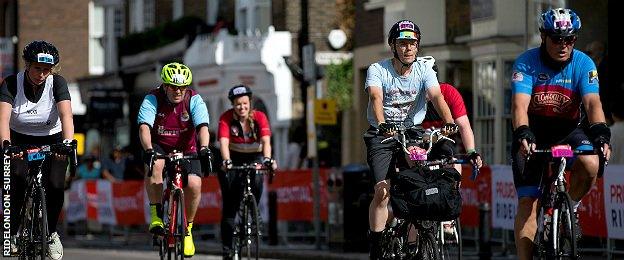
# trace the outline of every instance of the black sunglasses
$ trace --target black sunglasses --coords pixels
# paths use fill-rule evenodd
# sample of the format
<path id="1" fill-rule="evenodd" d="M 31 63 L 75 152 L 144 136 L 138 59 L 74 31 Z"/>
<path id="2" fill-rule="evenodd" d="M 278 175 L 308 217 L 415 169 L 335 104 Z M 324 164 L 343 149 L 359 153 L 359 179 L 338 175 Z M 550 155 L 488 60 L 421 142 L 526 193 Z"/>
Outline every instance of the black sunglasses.
<path id="1" fill-rule="evenodd" d="M 549 37 L 553 43 L 557 44 L 561 44 L 565 43 L 566 45 L 570 45 L 575 43 L 577 39 L 577 36 L 573 35 L 569 36 L 549 36 Z"/>
<path id="2" fill-rule="evenodd" d="M 170 88 L 171 88 L 171 90 L 175 91 L 182 90 L 180 91 L 185 91 L 187 88 L 187 86 L 181 86 L 169 85 L 165 85 Z"/>

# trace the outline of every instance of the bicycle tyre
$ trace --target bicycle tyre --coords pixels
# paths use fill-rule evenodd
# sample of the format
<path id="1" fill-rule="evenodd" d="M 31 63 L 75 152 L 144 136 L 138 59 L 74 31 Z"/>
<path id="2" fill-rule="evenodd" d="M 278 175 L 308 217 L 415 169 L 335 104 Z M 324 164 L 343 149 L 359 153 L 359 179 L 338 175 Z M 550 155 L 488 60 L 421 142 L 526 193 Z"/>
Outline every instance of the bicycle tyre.
<path id="1" fill-rule="evenodd" d="M 435 233 L 436 230 L 428 230 L 419 230 L 419 249 L 417 255 L 417 259 L 428 260 L 437 260 L 441 259 L 440 255 L 440 251 L 439 251 Z"/>
<path id="2" fill-rule="evenodd" d="M 552 230 L 550 239 L 555 259 L 578 259 L 578 251 L 576 239 L 576 233 L 577 232 L 575 225 L 576 218 L 573 212 L 572 203 L 569 194 L 562 192 L 558 192 L 556 196 L 554 211 L 553 215 Z"/>
<path id="3" fill-rule="evenodd" d="M 175 230 L 173 236 L 175 241 L 174 246 L 174 260 L 184 260 L 184 239 L 186 231 L 184 209 L 184 194 L 180 191 L 174 193 L 175 205 Z"/>
<path id="4" fill-rule="evenodd" d="M 28 259 L 29 254 L 32 253 L 29 249 L 32 243 L 30 238 L 34 237 L 33 236 L 32 228 L 33 224 L 32 218 L 27 217 L 30 213 L 32 207 L 32 192 L 28 192 L 25 197 L 26 199 L 23 204 L 21 212 L 22 220 L 20 221 L 20 225 L 18 229 L 18 237 L 17 241 L 18 253 L 18 260 L 24 260 Z M 27 205 L 31 205 L 30 207 Z"/>
<path id="5" fill-rule="evenodd" d="M 417 249 L 416 246 L 410 248 L 409 239 L 409 233 L 410 227 L 414 226 L 406 221 L 402 221 L 391 227 L 389 225 L 383 232 L 380 243 L 381 251 L 380 253 L 383 260 L 384 259 L 400 260 L 407 259 L 413 259 L 417 253 Z M 417 245 L 416 241 L 413 245 Z"/>
<path id="6" fill-rule="evenodd" d="M 45 190 L 43 187 L 38 187 L 37 190 L 38 201 L 34 204 L 37 205 L 38 203 L 38 206 L 33 207 L 33 212 L 40 220 L 38 225 L 40 244 L 40 250 L 38 255 L 41 257 L 41 260 L 45 260 L 47 256 L 49 246 L 48 241 L 49 233 L 48 224 L 46 199 Z M 40 211 L 40 215 L 39 213 L 35 211 Z"/>
<path id="7" fill-rule="evenodd" d="M 452 228 L 454 232 L 454 237 L 447 238 L 443 228 L 442 224 L 439 231 L 438 244 L 440 248 L 440 255 L 442 260 L 461 260 L 463 251 L 463 246 L 462 242 L 461 229 L 460 219 L 458 218 L 453 220 L 453 224 Z"/>
<path id="8" fill-rule="evenodd" d="M 243 233 L 245 240 L 243 239 L 245 252 L 241 251 L 241 255 L 245 256 L 249 260 L 255 259 L 256 260 L 259 258 L 259 248 L 260 232 L 259 213 L 257 203 L 254 194 L 245 198 L 243 202 L 243 212 L 244 216 L 241 223 L 244 227 Z"/>

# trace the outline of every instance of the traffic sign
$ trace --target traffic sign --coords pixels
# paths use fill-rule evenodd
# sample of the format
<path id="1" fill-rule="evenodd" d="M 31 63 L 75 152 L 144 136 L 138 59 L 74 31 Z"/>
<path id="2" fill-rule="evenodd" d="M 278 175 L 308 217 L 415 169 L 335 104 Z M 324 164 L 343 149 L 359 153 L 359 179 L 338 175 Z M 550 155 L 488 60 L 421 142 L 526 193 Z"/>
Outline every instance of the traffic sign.
<path id="1" fill-rule="evenodd" d="M 337 119 L 336 104 L 335 100 L 331 99 L 316 99 L 314 107 L 314 122 L 319 125 L 337 125 Z"/>

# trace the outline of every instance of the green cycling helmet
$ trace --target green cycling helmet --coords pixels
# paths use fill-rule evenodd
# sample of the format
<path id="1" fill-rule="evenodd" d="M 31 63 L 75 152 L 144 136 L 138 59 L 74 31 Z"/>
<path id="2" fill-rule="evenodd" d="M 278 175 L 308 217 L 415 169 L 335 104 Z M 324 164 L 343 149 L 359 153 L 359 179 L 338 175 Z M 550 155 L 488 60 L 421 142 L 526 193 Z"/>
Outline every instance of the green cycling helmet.
<path id="1" fill-rule="evenodd" d="M 173 62 L 174 63 L 169 63 L 163 66 L 161 73 L 161 78 L 164 84 L 168 84 L 176 86 L 189 86 L 192 82 L 192 73 L 189 67 L 181 63 Z"/>

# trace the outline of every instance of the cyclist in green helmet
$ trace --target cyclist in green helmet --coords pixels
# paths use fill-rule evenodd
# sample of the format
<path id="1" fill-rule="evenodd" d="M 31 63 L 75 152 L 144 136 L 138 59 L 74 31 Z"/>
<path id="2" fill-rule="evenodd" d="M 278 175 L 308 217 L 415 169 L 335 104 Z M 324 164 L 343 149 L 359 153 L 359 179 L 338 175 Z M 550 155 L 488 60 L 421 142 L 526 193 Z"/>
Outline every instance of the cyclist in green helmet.
<path id="1" fill-rule="evenodd" d="M 187 233 L 184 242 L 184 255 L 190 257 L 194 255 L 195 249 L 191 232 L 193 222 L 201 196 L 201 177 L 203 176 L 202 165 L 209 160 L 210 152 L 208 148 L 209 142 L 209 133 L 208 129 L 209 117 L 206 105 L 200 95 L 188 87 L 192 84 L 192 72 L 186 65 L 174 62 L 164 65 L 161 74 L 162 84 L 156 89 L 147 94 L 142 103 L 138 114 L 139 136 L 144 152 L 143 160 L 146 164 L 153 163 L 152 176 L 145 178 L 145 184 L 150 204 L 150 210 L 151 220 L 149 228 L 150 232 L 155 233 L 163 232 L 163 209 L 161 203 L 163 187 L 163 181 L 162 174 L 165 162 L 161 159 L 155 160 L 155 154 L 167 154 L 175 150 L 181 151 L 186 155 L 198 154 L 201 161 L 191 160 L 188 168 L 188 185 L 184 188 L 186 217 L 188 222 Z"/>

